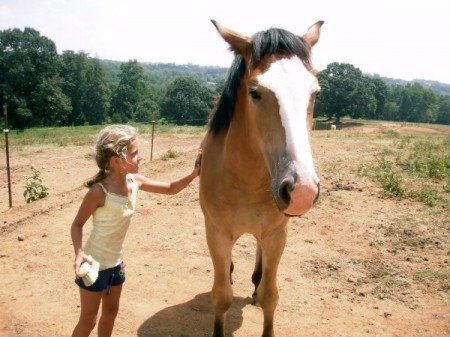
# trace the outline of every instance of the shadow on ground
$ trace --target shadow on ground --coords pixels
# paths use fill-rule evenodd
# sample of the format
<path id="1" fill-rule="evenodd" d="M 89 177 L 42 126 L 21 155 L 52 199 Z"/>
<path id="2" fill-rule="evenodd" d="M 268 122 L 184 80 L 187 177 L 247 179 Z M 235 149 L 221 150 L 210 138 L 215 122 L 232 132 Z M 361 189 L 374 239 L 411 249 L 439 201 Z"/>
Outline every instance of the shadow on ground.
<path id="1" fill-rule="evenodd" d="M 138 328 L 137 337 L 208 337 L 212 336 L 214 321 L 214 317 L 211 299 L 211 292 L 196 295 L 196 296 L 190 301 L 163 309 L 147 320 Z M 251 298 L 234 297 L 232 305 L 227 314 L 225 332 L 225 336 L 230 337 L 241 327 L 243 318 L 242 312 L 244 307 L 253 303 Z"/>

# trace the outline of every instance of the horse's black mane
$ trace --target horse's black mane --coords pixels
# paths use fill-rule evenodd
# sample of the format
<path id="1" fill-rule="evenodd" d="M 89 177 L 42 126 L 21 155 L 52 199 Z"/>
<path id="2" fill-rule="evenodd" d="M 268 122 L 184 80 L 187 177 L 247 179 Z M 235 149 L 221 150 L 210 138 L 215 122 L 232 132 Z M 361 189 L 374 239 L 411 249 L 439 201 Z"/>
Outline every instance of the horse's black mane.
<path id="1" fill-rule="evenodd" d="M 252 37 L 252 65 L 256 65 L 264 56 L 269 55 L 277 54 L 296 55 L 307 64 L 310 64 L 310 49 L 302 38 L 283 29 L 275 28 L 256 33 Z M 216 133 L 223 129 L 227 129 L 232 119 L 237 92 L 240 81 L 245 72 L 246 66 L 244 59 L 240 55 L 236 55 L 232 64 L 228 72 L 228 77 L 223 91 L 216 108 L 212 113 L 209 123 L 209 128 L 212 132 Z"/>

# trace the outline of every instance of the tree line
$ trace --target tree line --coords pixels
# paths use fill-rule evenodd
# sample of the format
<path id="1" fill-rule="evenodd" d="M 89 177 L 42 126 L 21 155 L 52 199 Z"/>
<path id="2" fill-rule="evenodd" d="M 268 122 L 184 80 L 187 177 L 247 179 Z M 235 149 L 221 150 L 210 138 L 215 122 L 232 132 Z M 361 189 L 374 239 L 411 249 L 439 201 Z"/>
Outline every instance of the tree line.
<path id="1" fill-rule="evenodd" d="M 450 124 L 450 95 L 439 95 L 432 90 L 416 82 L 403 85 L 389 85 L 383 80 L 378 77 L 364 76 L 361 71 L 350 64 L 331 63 L 322 71 L 318 73 L 321 90 L 315 109 L 315 116 L 326 116 L 330 118 L 335 118 L 338 124 L 341 117 L 345 116 L 375 120 L 383 120 L 425 123 Z"/>
<path id="2" fill-rule="evenodd" d="M 39 126 L 59 126 L 92 125 L 106 123 L 147 122 L 154 121 L 191 125 L 204 125 L 224 85 L 227 69 L 218 67 L 184 66 L 138 63 L 135 59 L 124 63 L 93 58 L 84 52 L 64 51 L 59 56 L 55 43 L 32 28 L 0 30 L 0 104 L 8 106 L 9 127 L 17 129 Z M 315 116 L 324 116 L 338 121 L 343 117 L 415 122 L 450 124 L 450 96 L 437 94 L 432 90 L 418 83 L 403 85 L 389 85 L 380 78 L 364 76 L 360 70 L 349 64 L 333 63 L 318 74 L 321 90 L 316 103 Z"/>

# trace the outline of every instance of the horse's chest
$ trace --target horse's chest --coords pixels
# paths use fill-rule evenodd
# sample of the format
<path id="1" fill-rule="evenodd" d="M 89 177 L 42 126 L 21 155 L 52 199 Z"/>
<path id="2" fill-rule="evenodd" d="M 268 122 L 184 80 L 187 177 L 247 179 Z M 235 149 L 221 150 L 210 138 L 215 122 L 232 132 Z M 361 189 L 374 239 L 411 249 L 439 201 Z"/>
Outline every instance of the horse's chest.
<path id="1" fill-rule="evenodd" d="M 262 200 L 255 200 L 254 196 L 236 195 L 235 198 L 226 199 L 217 194 L 216 198 L 201 202 L 202 208 L 206 216 L 215 222 L 224 222 L 238 226 L 263 226 L 277 222 L 279 218 L 284 218 L 283 213 L 278 210 L 275 203 L 272 198 L 266 198 Z"/>

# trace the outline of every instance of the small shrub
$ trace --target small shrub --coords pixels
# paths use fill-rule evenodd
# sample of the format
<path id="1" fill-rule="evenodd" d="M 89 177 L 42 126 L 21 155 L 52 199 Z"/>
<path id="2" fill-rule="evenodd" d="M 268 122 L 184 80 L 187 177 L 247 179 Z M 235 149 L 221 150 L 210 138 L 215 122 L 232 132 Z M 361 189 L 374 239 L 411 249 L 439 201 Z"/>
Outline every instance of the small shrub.
<path id="1" fill-rule="evenodd" d="M 450 193 L 450 181 L 445 185 L 443 187 L 443 191 L 447 193 Z"/>
<path id="2" fill-rule="evenodd" d="M 378 248 L 384 245 L 382 241 L 377 239 L 373 240 L 369 243 L 369 246 L 374 248 Z"/>
<path id="3" fill-rule="evenodd" d="M 394 130 L 386 130 L 388 131 L 384 131 L 383 134 L 389 138 L 400 138 L 401 136 L 399 132 Z"/>
<path id="4" fill-rule="evenodd" d="M 161 156 L 161 159 L 165 161 L 170 159 L 174 159 L 178 157 L 181 154 L 175 150 L 171 149 L 169 149 L 166 153 Z"/>
<path id="5" fill-rule="evenodd" d="M 375 175 L 375 179 L 382 185 L 383 189 L 383 194 L 389 197 L 404 198 L 405 192 L 402 186 L 402 177 L 400 173 L 394 169 L 394 167 L 392 163 L 388 161 L 382 160 L 377 168 L 374 173 Z"/>
<path id="6" fill-rule="evenodd" d="M 419 141 L 415 143 L 410 147 L 408 156 L 400 161 L 400 165 L 409 173 L 414 174 L 421 177 L 442 180 L 450 177 L 450 156 L 448 150 L 448 139 L 444 139 L 441 143 L 428 140 L 424 141 Z"/>
<path id="7" fill-rule="evenodd" d="M 36 169 L 32 167 L 33 176 L 29 177 L 26 182 L 25 189 L 23 195 L 27 203 L 31 203 L 32 202 L 45 197 L 48 195 L 48 188 L 43 185 L 42 180 L 40 176 L 40 172 Z"/>
<path id="8" fill-rule="evenodd" d="M 411 197 L 416 199 L 422 202 L 428 206 L 432 207 L 436 205 L 439 198 L 437 192 L 437 191 L 429 189 L 430 188 L 424 188 L 419 191 L 420 192 L 414 193 L 412 193 Z"/>

